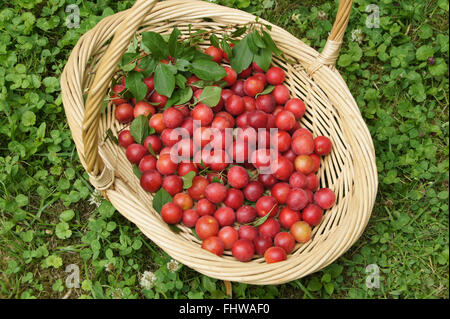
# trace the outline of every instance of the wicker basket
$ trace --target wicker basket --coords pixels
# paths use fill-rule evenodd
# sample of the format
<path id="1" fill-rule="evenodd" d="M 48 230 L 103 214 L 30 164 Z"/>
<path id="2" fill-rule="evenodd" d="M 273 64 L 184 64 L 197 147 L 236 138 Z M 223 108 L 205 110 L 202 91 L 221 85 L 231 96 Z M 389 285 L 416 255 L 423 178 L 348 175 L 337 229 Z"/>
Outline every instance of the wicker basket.
<path id="1" fill-rule="evenodd" d="M 341 0 L 337 17 L 325 47 L 321 54 L 279 27 L 272 25 L 271 35 L 278 46 L 294 64 L 275 59 L 273 63 L 286 70 L 286 82 L 292 94 L 305 101 L 307 111 L 301 123 L 316 135 L 330 136 L 334 146 L 332 153 L 324 158 L 319 174 L 321 187 L 330 187 L 337 195 L 336 205 L 326 213 L 321 224 L 313 229 L 313 237 L 307 244 L 299 244 L 286 261 L 268 265 L 261 256 L 247 263 L 239 262 L 229 255 L 219 257 L 202 249 L 200 243 L 188 228 L 181 226 L 182 232 L 175 234 L 152 208 L 152 196 L 141 188 L 123 149 L 105 138 L 106 131 L 110 128 L 115 135 L 123 126 L 114 119 L 114 106 L 110 104 L 105 113 L 100 111 L 118 63 L 134 35 L 148 30 L 169 34 L 176 25 L 182 32 L 187 33 L 191 24 L 193 29 L 214 29 L 219 36 L 222 28 L 255 21 L 255 16 L 245 12 L 201 1 L 170 0 L 157 3 L 153 0 L 138 0 L 132 8 L 103 19 L 91 30 L 82 36 L 72 51 L 61 78 L 62 97 L 68 121 L 81 162 L 89 174 L 91 183 L 108 199 L 121 214 L 137 225 L 144 234 L 176 260 L 208 276 L 224 280 L 264 285 L 285 283 L 305 276 L 321 269 L 334 261 L 351 247 L 362 233 L 369 220 L 377 192 L 377 175 L 373 142 L 356 103 L 344 81 L 334 67 L 351 10 L 352 0 Z M 88 99 L 84 101 L 84 93 L 88 93 Z"/>

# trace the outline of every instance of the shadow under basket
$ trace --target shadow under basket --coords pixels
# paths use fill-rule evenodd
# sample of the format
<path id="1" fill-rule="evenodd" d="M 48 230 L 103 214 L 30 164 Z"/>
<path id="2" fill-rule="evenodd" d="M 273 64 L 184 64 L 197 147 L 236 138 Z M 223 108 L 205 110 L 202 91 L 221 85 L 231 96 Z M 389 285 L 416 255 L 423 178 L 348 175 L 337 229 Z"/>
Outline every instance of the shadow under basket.
<path id="1" fill-rule="evenodd" d="M 188 33 L 190 24 L 194 31 L 199 29 L 214 30 L 219 37 L 223 28 L 236 28 L 246 23 L 255 21 L 255 16 L 245 12 L 201 1 L 184 1 L 172 0 L 160 2 L 149 0 L 138 0 L 132 8 L 103 19 L 91 30 L 82 36 L 72 51 L 61 78 L 62 97 L 68 122 L 82 163 L 89 175 L 92 185 L 108 199 L 120 213 L 135 224 L 150 239 L 174 259 L 203 274 L 217 279 L 262 285 L 280 284 L 294 280 L 320 270 L 334 261 L 351 247 L 363 232 L 369 220 L 377 192 L 377 174 L 373 142 L 356 103 L 343 79 L 334 67 L 351 11 L 352 1 L 341 0 L 336 20 L 325 47 L 321 54 L 281 28 L 273 25 L 270 33 L 280 50 L 284 52 L 286 60 L 274 58 L 273 63 L 286 71 L 286 83 L 293 97 L 301 98 L 306 103 L 306 113 L 300 124 L 312 131 L 315 136 L 324 135 L 331 139 L 333 146 L 331 154 L 323 158 L 319 172 L 320 186 L 332 189 L 336 195 L 336 204 L 326 212 L 320 225 L 313 228 L 312 240 L 304 244 L 298 244 L 285 261 L 267 265 L 263 257 L 256 257 L 248 263 L 239 262 L 227 251 L 222 258 L 202 249 L 200 242 L 188 227 L 178 226 L 183 230 L 178 233 L 173 232 L 152 207 L 152 194 L 145 192 L 125 155 L 124 149 L 104 137 L 109 129 L 116 135 L 124 126 L 116 121 L 114 115 L 114 106 L 110 103 L 104 112 L 100 111 L 118 64 L 133 37 L 147 30 L 169 35 L 175 26 L 184 34 Z"/>

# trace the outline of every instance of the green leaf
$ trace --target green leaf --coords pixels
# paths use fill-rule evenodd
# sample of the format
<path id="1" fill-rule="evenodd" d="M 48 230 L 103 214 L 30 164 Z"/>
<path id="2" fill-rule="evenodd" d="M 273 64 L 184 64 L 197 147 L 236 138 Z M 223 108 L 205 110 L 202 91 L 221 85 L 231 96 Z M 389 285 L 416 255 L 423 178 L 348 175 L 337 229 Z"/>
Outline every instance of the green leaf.
<path id="1" fill-rule="evenodd" d="M 439 34 L 436 36 L 436 40 L 440 47 L 440 51 L 443 52 L 447 52 L 449 49 L 449 37 L 444 35 L 445 34 Z"/>
<path id="2" fill-rule="evenodd" d="M 274 2 L 276 1 L 272 0 L 264 0 L 262 4 L 263 6 L 263 8 L 268 9 L 272 8 L 274 6 Z"/>
<path id="3" fill-rule="evenodd" d="M 330 295 L 334 292 L 334 284 L 332 283 L 325 283 L 324 286 L 325 291 Z"/>
<path id="4" fill-rule="evenodd" d="M 230 61 L 231 67 L 239 74 L 244 70 L 248 68 L 253 60 L 254 55 L 249 47 L 248 42 L 248 36 L 246 36 L 235 45 L 232 50 L 233 56 Z"/>
<path id="5" fill-rule="evenodd" d="M 340 276 L 343 270 L 343 267 L 340 265 L 334 264 L 330 264 L 332 265 L 328 266 L 329 269 L 333 279 L 334 279 Z"/>
<path id="6" fill-rule="evenodd" d="M 109 218 L 114 215 L 115 209 L 114 207 L 109 201 L 103 200 L 100 205 L 98 209 L 99 212 L 102 217 L 107 218 Z"/>
<path id="7" fill-rule="evenodd" d="M 151 155 L 154 155 L 152 156 L 157 157 L 156 153 L 155 152 L 152 147 L 151 143 L 148 143 L 148 149 Z"/>
<path id="8" fill-rule="evenodd" d="M 232 50 L 228 42 L 225 37 L 224 37 L 221 42 L 221 47 L 223 51 L 227 54 L 228 59 L 231 59 L 232 57 Z"/>
<path id="9" fill-rule="evenodd" d="M 448 199 L 449 195 L 449 192 L 447 191 L 441 191 L 441 192 L 437 194 L 439 195 L 437 195 L 439 199 L 445 200 Z"/>
<path id="10" fill-rule="evenodd" d="M 59 279 L 52 285 L 52 289 L 53 291 L 62 292 L 64 290 L 64 286 L 62 285 L 62 281 L 63 280 Z"/>
<path id="11" fill-rule="evenodd" d="M 126 87 L 136 99 L 137 102 L 142 101 L 146 96 L 148 89 L 144 82 L 144 76 L 142 73 L 135 71 L 130 71 L 126 79 Z"/>
<path id="12" fill-rule="evenodd" d="M 386 175 L 383 179 L 383 182 L 386 184 L 392 184 L 397 183 L 401 180 L 397 177 L 397 171 L 395 170 L 389 170 Z"/>
<path id="13" fill-rule="evenodd" d="M 189 70 L 191 65 L 191 64 L 188 60 L 182 59 L 177 59 L 176 62 L 175 67 L 176 67 L 178 71 L 180 71 L 184 72 Z"/>
<path id="14" fill-rule="evenodd" d="M 23 125 L 29 127 L 27 126 L 32 126 L 35 124 L 36 120 L 36 116 L 33 112 L 29 111 L 26 111 L 22 114 L 21 121 Z"/>
<path id="15" fill-rule="evenodd" d="M 215 86 L 208 86 L 203 89 L 203 90 L 200 96 L 199 101 L 200 102 L 207 105 L 211 107 L 215 107 L 219 102 L 221 97 L 222 88 Z"/>
<path id="16" fill-rule="evenodd" d="M 422 80 L 422 78 L 419 73 L 415 72 L 416 71 L 412 71 L 408 73 L 406 77 L 409 81 L 414 82 L 421 82 Z M 378 93 L 375 98 L 378 98 Z"/>
<path id="17" fill-rule="evenodd" d="M 168 48 L 169 54 L 173 57 L 177 57 L 178 38 L 181 34 L 181 33 L 177 27 L 175 27 L 172 32 L 170 36 L 168 44 Z"/>
<path id="18" fill-rule="evenodd" d="M 142 241 L 140 239 L 136 239 L 131 246 L 134 250 L 139 250 L 142 246 Z"/>
<path id="19" fill-rule="evenodd" d="M 319 281 L 317 277 L 313 277 L 309 282 L 307 286 L 307 288 L 308 290 L 313 292 L 320 291 L 322 287 L 322 285 L 320 281 Z"/>
<path id="20" fill-rule="evenodd" d="M 190 61 L 194 58 L 196 50 L 196 48 L 192 46 L 186 46 L 186 44 L 184 42 L 183 45 L 179 47 L 178 54 L 178 58 L 181 58 Z"/>
<path id="21" fill-rule="evenodd" d="M 282 52 L 277 46 L 270 35 L 270 34 L 265 31 L 262 31 L 263 35 L 263 40 L 268 48 L 275 54 L 278 55 L 282 54 Z"/>
<path id="22" fill-rule="evenodd" d="M 116 136 L 115 137 L 111 129 L 110 128 L 106 131 L 106 135 L 104 140 L 105 142 L 108 138 L 109 139 L 114 143 L 117 145 L 118 145 L 118 140 Z"/>
<path id="23" fill-rule="evenodd" d="M 191 291 L 189 291 L 188 294 L 188 298 L 191 299 L 203 299 L 204 292 L 200 291 L 195 292 Z"/>
<path id="24" fill-rule="evenodd" d="M 425 88 L 421 82 L 420 82 L 412 84 L 407 92 L 418 102 L 423 102 L 426 98 Z"/>
<path id="25" fill-rule="evenodd" d="M 193 60 L 205 60 L 212 61 L 213 57 L 210 55 L 206 54 L 203 52 L 196 50 L 194 52 Z"/>
<path id="26" fill-rule="evenodd" d="M 448 12 L 449 10 L 449 1 L 447 0 L 438 0 L 437 3 L 438 1 L 438 6 L 442 9 Z"/>
<path id="27" fill-rule="evenodd" d="M 72 232 L 69 228 L 69 227 L 68 223 L 64 222 L 61 222 L 56 225 L 55 232 L 56 236 L 61 239 L 66 239 L 71 237 L 72 233 Z"/>
<path id="28" fill-rule="evenodd" d="M 146 78 L 150 76 L 154 73 L 156 66 L 158 62 L 154 58 L 153 60 L 150 56 L 146 56 L 140 60 L 139 65 L 139 69 L 140 67 L 142 69 L 141 74 L 142 72 L 145 78 Z"/>
<path id="29" fill-rule="evenodd" d="M 149 135 L 149 130 L 148 119 L 145 115 L 141 115 L 136 118 L 133 121 L 130 126 L 130 132 L 134 139 L 137 143 L 142 144 L 145 138 Z"/>
<path id="30" fill-rule="evenodd" d="M 257 227 L 264 223 L 270 216 L 270 215 L 272 211 L 277 205 L 274 205 L 268 213 L 264 216 L 258 219 L 251 223 L 249 224 L 251 224 L 255 227 Z"/>
<path id="31" fill-rule="evenodd" d="M 423 24 L 425 25 L 422 25 L 418 32 L 419 37 L 422 39 L 428 39 L 432 37 L 433 35 L 433 30 L 431 26 L 427 24 Z"/>
<path id="32" fill-rule="evenodd" d="M 447 64 L 443 58 L 437 58 L 436 61 L 435 65 L 433 65 L 429 66 L 429 70 L 431 75 L 436 76 L 441 76 L 445 75 L 448 71 L 448 67 Z"/>
<path id="33" fill-rule="evenodd" d="M 212 46 L 217 47 L 215 48 L 220 48 L 220 43 L 218 38 L 215 34 L 211 34 L 210 39 L 209 39 Z"/>
<path id="34" fill-rule="evenodd" d="M 182 230 L 178 227 L 176 225 L 170 224 L 168 225 L 171 230 L 176 233 L 180 233 Z"/>
<path id="35" fill-rule="evenodd" d="M 433 57 L 434 53 L 433 47 L 432 47 L 428 45 L 422 45 L 416 52 L 416 58 L 420 61 L 424 61 L 428 59 L 429 57 Z"/>
<path id="36" fill-rule="evenodd" d="M 216 176 L 213 176 L 212 181 L 211 179 L 211 183 L 217 183 L 224 184 L 224 182 Z"/>
<path id="37" fill-rule="evenodd" d="M 275 86 L 270 85 L 266 87 L 266 89 L 260 93 L 256 94 L 255 97 L 256 98 L 260 95 L 265 95 L 269 94 L 274 90 Z"/>
<path id="38" fill-rule="evenodd" d="M 351 55 L 347 54 L 342 54 L 341 56 L 340 54 L 338 61 L 338 65 L 342 67 L 346 67 L 350 65 L 353 61 L 353 59 Z"/>
<path id="39" fill-rule="evenodd" d="M 142 173 L 139 168 L 138 165 L 134 164 L 133 167 L 133 173 L 140 179 L 142 175 Z"/>
<path id="40" fill-rule="evenodd" d="M 179 96 L 178 91 L 175 91 L 175 92 L 167 101 L 165 106 L 163 110 L 165 110 L 171 107 L 176 104 L 178 104 Z"/>
<path id="41" fill-rule="evenodd" d="M 324 282 L 328 283 L 331 282 L 331 274 L 327 272 L 328 273 L 326 273 L 322 276 L 321 281 Z"/>
<path id="42" fill-rule="evenodd" d="M 163 64 L 167 66 L 167 67 L 174 76 L 178 73 L 178 70 L 176 66 L 170 63 L 168 64 Z"/>
<path id="43" fill-rule="evenodd" d="M 116 229 L 117 224 L 115 222 L 111 221 L 107 223 L 106 230 L 110 232 L 111 232 L 115 229 Z M 112 255 L 112 252 L 111 253 Z"/>
<path id="44" fill-rule="evenodd" d="M 253 54 L 257 54 L 259 50 L 259 48 L 256 44 L 254 40 L 254 34 L 253 32 L 249 34 L 248 33 L 247 40 L 247 44 L 249 48 L 252 52 Z"/>
<path id="45" fill-rule="evenodd" d="M 155 32 L 150 31 L 142 34 L 142 44 L 149 49 L 149 50 L 152 54 L 153 58 L 156 60 L 167 59 L 169 54 L 169 51 L 167 43 L 165 42 L 163 38 L 159 33 L 155 33 Z"/>
<path id="46" fill-rule="evenodd" d="M 195 228 L 191 228 L 191 230 L 195 238 L 201 241 L 201 239 L 198 235 L 195 230 Z"/>
<path id="47" fill-rule="evenodd" d="M 192 98 L 193 94 L 192 88 L 189 86 L 182 89 L 176 90 L 172 96 L 168 100 L 165 105 L 164 110 L 174 105 L 181 105 L 187 103 Z"/>
<path id="48" fill-rule="evenodd" d="M 181 74 L 177 74 L 175 77 L 176 86 L 182 89 L 183 89 L 187 86 L 186 85 L 187 80 L 185 76 Z"/>
<path id="49" fill-rule="evenodd" d="M 191 187 L 192 185 L 192 181 L 193 179 L 196 175 L 196 173 L 192 171 L 189 172 L 183 176 L 182 175 L 183 185 L 183 189 L 187 189 Z"/>
<path id="50" fill-rule="evenodd" d="M 160 63 L 156 66 L 154 81 L 155 85 L 155 89 L 158 93 L 167 97 L 171 97 L 175 87 L 175 77 L 168 66 L 166 64 Z"/>
<path id="51" fill-rule="evenodd" d="M 59 217 L 61 221 L 63 221 L 67 222 L 71 220 L 75 215 L 74 211 L 72 210 L 66 210 L 62 212 Z"/>
<path id="52" fill-rule="evenodd" d="M 235 30 L 231 35 L 231 37 L 235 38 L 240 36 L 244 34 L 246 32 L 247 28 L 248 27 L 244 26 L 242 27 L 241 27 Z"/>
<path id="53" fill-rule="evenodd" d="M 355 62 L 360 61 L 361 57 L 362 59 L 363 52 L 360 46 L 356 43 L 353 42 L 349 44 L 349 53 L 351 56 L 353 61 Z"/>
<path id="54" fill-rule="evenodd" d="M 196 87 L 198 88 L 202 88 L 202 89 L 206 87 L 207 86 L 211 85 L 216 82 L 212 81 L 198 80 L 200 81 L 197 81 L 191 84 L 191 85 Z"/>
<path id="55" fill-rule="evenodd" d="M 92 287 L 91 290 L 92 296 L 96 299 L 105 299 L 102 286 L 101 286 L 100 282 L 96 281 Z"/>
<path id="56" fill-rule="evenodd" d="M 208 291 L 214 293 L 217 289 L 215 281 L 214 281 L 210 278 L 206 276 L 202 276 L 202 286 Z"/>
<path id="57" fill-rule="evenodd" d="M 62 258 L 58 256 L 54 255 L 50 255 L 43 261 L 42 266 L 44 268 L 50 268 L 48 267 L 58 268 L 62 266 Z"/>
<path id="58" fill-rule="evenodd" d="M 250 0 L 237 0 L 236 4 L 239 9 L 244 9 L 249 7 L 251 2 Z"/>
<path id="59" fill-rule="evenodd" d="M 139 53 L 128 52 L 123 55 L 121 60 L 120 63 L 120 68 L 125 71 L 128 72 L 134 69 L 136 65 L 136 61 L 135 60 L 139 58 Z"/>
<path id="60" fill-rule="evenodd" d="M 227 75 L 225 69 L 214 61 L 202 59 L 198 59 L 193 61 L 192 66 L 192 70 L 195 75 L 201 79 L 205 80 L 218 81 L 225 77 Z"/>
<path id="61" fill-rule="evenodd" d="M 181 105 L 186 103 L 190 101 L 193 95 L 193 91 L 191 87 L 189 86 L 182 89 L 180 89 L 176 92 L 180 92 L 179 95 L 179 99 L 177 105 Z"/>
<path id="62" fill-rule="evenodd" d="M 267 30 L 272 31 L 272 26 L 268 24 L 263 24 L 263 25 Z"/>
<path id="63" fill-rule="evenodd" d="M 23 241 L 28 243 L 32 241 L 34 237 L 34 232 L 31 230 L 21 233 L 20 234 L 21 237 Z"/>
<path id="64" fill-rule="evenodd" d="M 18 194 L 15 198 L 15 201 L 19 207 L 23 207 L 27 205 L 28 205 L 29 201 L 28 197 L 26 195 L 22 194 Z"/>
<path id="65" fill-rule="evenodd" d="M 267 47 L 267 46 L 259 33 L 260 32 L 254 31 L 256 32 L 252 32 L 252 37 L 253 41 L 257 47 L 263 49 Z"/>
<path id="66" fill-rule="evenodd" d="M 165 204 L 171 202 L 172 200 L 172 196 L 164 189 L 162 188 L 158 191 L 157 191 L 153 198 L 153 208 L 159 213 L 160 213 L 162 208 Z"/>

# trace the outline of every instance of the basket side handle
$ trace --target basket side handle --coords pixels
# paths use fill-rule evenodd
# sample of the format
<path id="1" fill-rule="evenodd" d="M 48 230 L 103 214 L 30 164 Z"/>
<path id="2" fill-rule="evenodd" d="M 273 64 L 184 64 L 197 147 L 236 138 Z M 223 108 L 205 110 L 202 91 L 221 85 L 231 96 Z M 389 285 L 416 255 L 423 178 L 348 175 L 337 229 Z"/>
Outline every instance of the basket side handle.
<path id="1" fill-rule="evenodd" d="M 312 64 L 307 68 L 307 71 L 310 76 L 317 70 L 324 65 L 335 66 L 341 47 L 342 42 L 348 23 L 352 7 L 353 0 L 340 0 L 337 15 L 331 31 L 326 43 L 322 51 L 316 58 Z"/>
<path id="2" fill-rule="evenodd" d="M 114 176 L 111 168 L 106 167 L 99 155 L 98 148 L 98 132 L 101 106 L 104 100 L 116 68 L 137 30 L 146 16 L 153 8 L 158 0 L 137 0 L 122 23 L 118 27 L 110 44 L 99 62 L 99 65 L 92 83 L 89 89 L 82 126 L 82 137 L 84 148 L 84 153 L 87 171 L 90 176 L 91 183 L 98 189 L 103 190 L 108 188 L 112 182 Z"/>

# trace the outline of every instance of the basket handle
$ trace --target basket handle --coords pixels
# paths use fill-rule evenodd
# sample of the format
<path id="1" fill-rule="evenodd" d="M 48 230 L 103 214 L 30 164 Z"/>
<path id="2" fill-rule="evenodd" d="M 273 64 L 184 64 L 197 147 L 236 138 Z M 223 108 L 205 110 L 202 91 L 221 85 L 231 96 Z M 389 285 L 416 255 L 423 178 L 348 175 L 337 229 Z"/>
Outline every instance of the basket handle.
<path id="1" fill-rule="evenodd" d="M 310 76 L 321 67 L 325 65 L 331 66 L 335 66 L 340 50 L 345 31 L 347 27 L 352 7 L 353 0 L 340 0 L 337 15 L 331 31 L 326 43 L 322 51 L 311 64 L 307 69 L 307 71 Z"/>
<path id="2" fill-rule="evenodd" d="M 82 127 L 82 138 L 84 146 L 84 153 L 87 171 L 90 176 L 91 183 L 98 189 L 103 190 L 108 188 L 112 182 L 113 178 L 113 173 L 111 168 L 106 167 L 98 153 L 98 131 L 101 106 L 109 88 L 110 83 L 120 59 L 127 49 L 134 35 L 144 19 L 156 4 L 157 0 L 137 0 L 130 10 L 126 17 L 117 29 L 111 42 L 101 59 L 93 81 L 90 87 L 85 107 L 85 112 Z"/>

